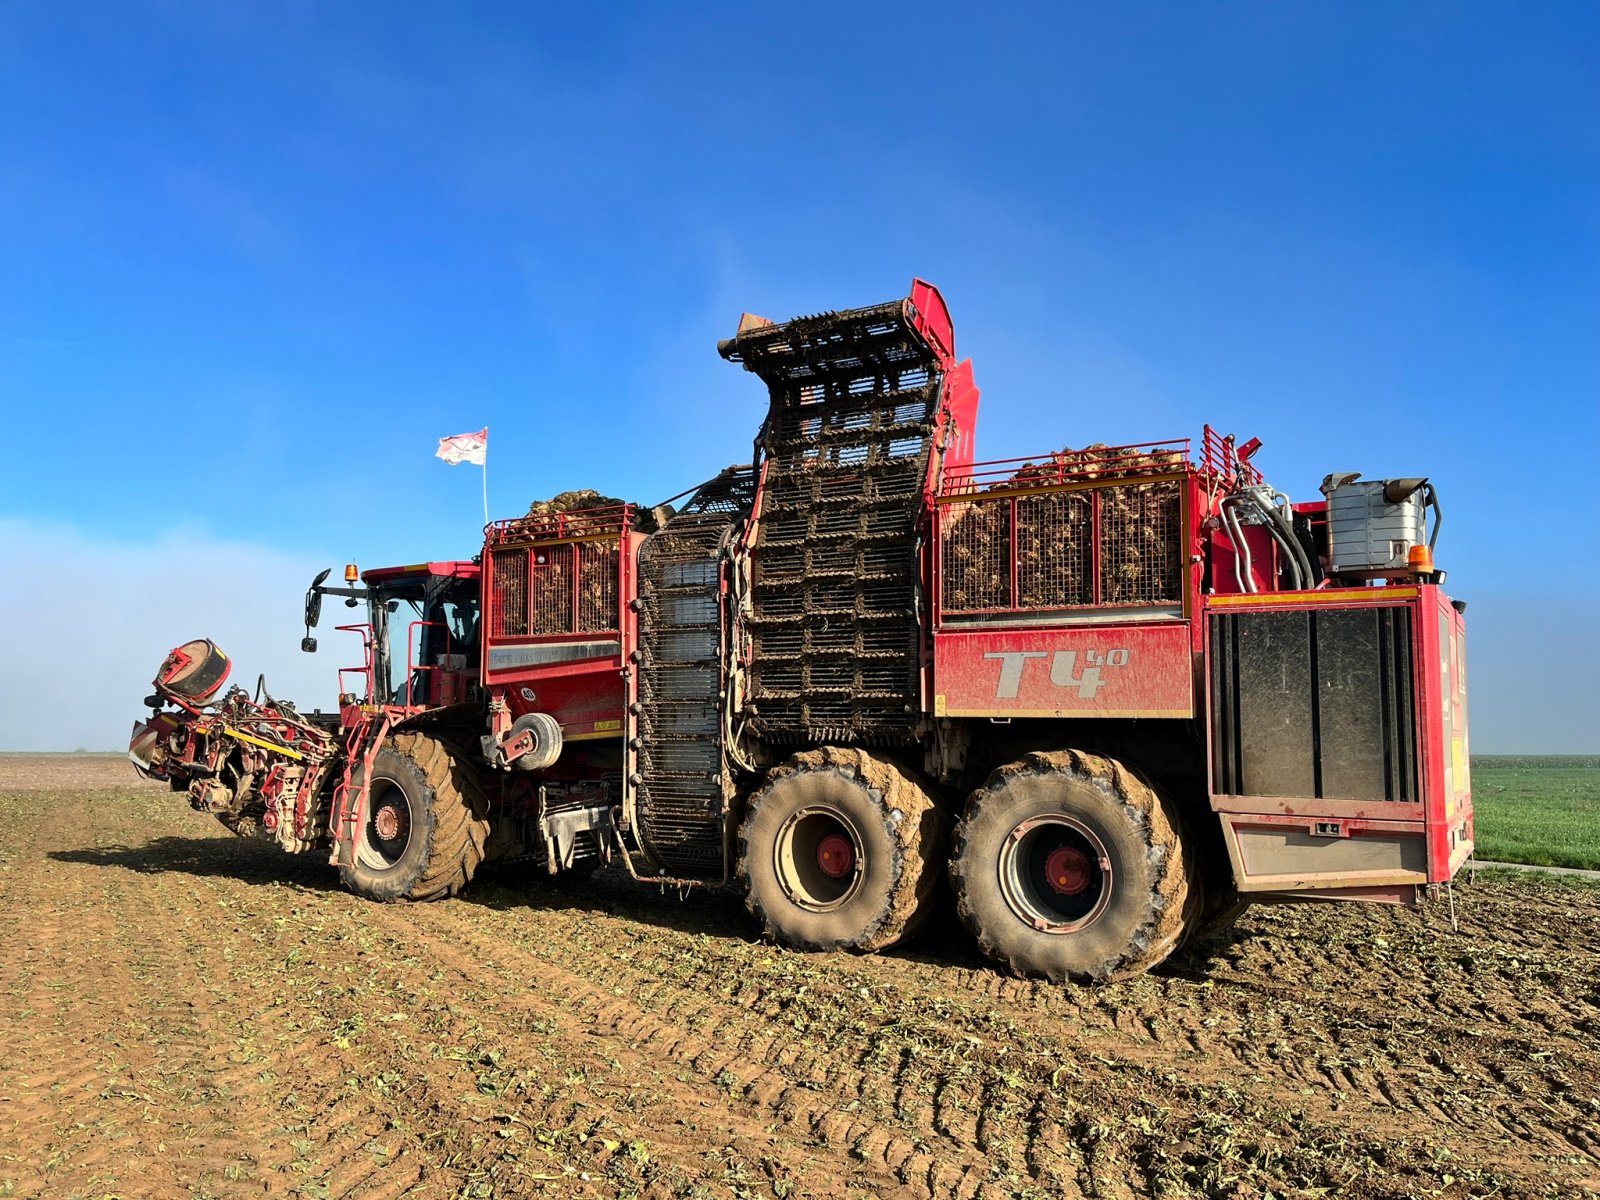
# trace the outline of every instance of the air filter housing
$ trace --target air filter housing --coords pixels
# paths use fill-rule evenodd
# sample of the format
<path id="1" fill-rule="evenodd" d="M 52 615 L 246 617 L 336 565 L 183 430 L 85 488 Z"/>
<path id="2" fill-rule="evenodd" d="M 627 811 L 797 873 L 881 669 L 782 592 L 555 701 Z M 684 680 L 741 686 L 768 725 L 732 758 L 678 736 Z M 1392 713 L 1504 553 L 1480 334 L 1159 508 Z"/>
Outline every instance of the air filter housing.
<path id="1" fill-rule="evenodd" d="M 1430 486 L 1425 478 L 1361 481 L 1358 473 L 1329 474 L 1320 488 L 1327 500 L 1330 576 L 1362 580 L 1403 577 L 1411 573 L 1407 557 L 1412 547 L 1426 542 L 1425 500 Z"/>

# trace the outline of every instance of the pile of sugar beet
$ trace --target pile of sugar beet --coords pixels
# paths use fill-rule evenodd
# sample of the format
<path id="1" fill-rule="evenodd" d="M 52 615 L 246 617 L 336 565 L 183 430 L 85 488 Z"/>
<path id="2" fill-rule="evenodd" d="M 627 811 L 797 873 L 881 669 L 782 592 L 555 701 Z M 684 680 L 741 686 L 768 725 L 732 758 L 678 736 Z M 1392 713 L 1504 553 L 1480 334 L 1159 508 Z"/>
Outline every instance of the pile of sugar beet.
<path id="1" fill-rule="evenodd" d="M 1096 603 L 1093 578 L 1094 504 L 1091 494 L 1099 497 L 1101 561 L 1099 604 L 1108 605 L 1177 603 L 1181 598 L 1183 548 L 1180 524 L 1182 481 L 1138 481 L 1131 478 L 1184 469 L 1185 456 L 1179 451 L 1126 452 L 1098 443 L 1076 450 L 1064 449 L 1039 462 L 1027 462 L 1006 478 L 975 489 L 973 500 L 950 502 L 943 510 L 942 605 L 947 612 L 1070 607 Z M 985 497 L 983 493 L 1016 493 L 1016 599 L 1012 600 L 1010 496 Z M 1073 490 L 1041 490 L 1060 483 L 1084 484 L 1126 476 L 1130 482 Z"/>
<path id="2" fill-rule="evenodd" d="M 617 627 L 618 537 L 601 535 L 594 539 L 544 548 L 535 554 L 528 619 L 528 632 L 533 635 L 604 631 Z M 533 536 L 548 535 L 543 527 L 549 518 L 599 509 L 620 508 L 629 502 L 588 489 L 563 491 L 550 498 L 531 502 L 526 514 Z M 578 567 L 577 610 L 574 614 L 573 572 L 575 559 Z M 635 509 L 634 526 L 641 527 L 640 510 Z M 644 519 L 649 519 L 649 510 L 644 508 Z"/>
<path id="3" fill-rule="evenodd" d="M 1112 605 L 1178 603 L 1182 594 L 1181 481 L 1137 478 L 1184 468 L 1185 456 L 1179 451 L 1125 452 L 1097 443 L 1078 449 L 1063 449 L 1038 462 L 1026 462 L 1009 476 L 975 490 L 972 500 L 949 503 L 943 510 L 943 606 L 948 612 L 1069 607 L 1094 604 L 1092 494 L 1099 496 L 1101 559 L 1099 604 Z M 603 538 L 554 550 L 534 571 L 530 632 L 537 634 L 614 628 L 617 602 L 616 538 Z M 621 508 L 627 501 L 580 488 L 531 503 L 526 517 L 536 520 L 594 509 Z M 1013 604 L 1009 540 L 1012 530 L 1008 497 L 983 493 L 1016 493 L 1017 571 Z M 656 528 L 661 512 L 636 505 L 633 528 L 646 532 Z M 580 562 L 577 621 L 571 619 L 573 557 Z M 1073 490 L 1047 490 L 1057 483 L 1081 484 L 1124 478 L 1129 481 Z"/>

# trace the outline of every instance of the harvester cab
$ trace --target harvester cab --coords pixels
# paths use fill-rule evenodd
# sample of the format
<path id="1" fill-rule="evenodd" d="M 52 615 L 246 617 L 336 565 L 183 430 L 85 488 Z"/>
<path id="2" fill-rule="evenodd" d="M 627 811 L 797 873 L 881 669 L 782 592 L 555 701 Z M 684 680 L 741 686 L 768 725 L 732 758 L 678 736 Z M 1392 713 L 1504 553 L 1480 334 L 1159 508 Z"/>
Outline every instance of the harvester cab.
<path id="1" fill-rule="evenodd" d="M 340 670 L 340 706 L 356 705 L 437 708 L 466 702 L 477 683 L 479 647 L 479 567 L 473 562 L 445 561 L 372 569 L 360 574 L 353 565 L 345 568 L 346 587 L 326 585 L 331 569 L 319 573 L 307 593 L 305 609 L 306 633 L 301 649 L 314 653 L 318 642 L 309 632 L 319 622 L 323 595 L 341 596 L 350 608 L 366 603 L 367 622 L 336 627 L 362 636 L 364 664 Z"/>

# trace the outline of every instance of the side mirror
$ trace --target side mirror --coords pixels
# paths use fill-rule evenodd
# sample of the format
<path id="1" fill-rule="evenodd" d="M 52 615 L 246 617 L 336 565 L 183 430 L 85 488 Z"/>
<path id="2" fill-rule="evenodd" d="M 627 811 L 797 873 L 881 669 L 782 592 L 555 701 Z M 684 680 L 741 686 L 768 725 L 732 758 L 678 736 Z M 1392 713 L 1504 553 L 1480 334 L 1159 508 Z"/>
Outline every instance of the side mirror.
<path id="1" fill-rule="evenodd" d="M 316 652 L 318 645 L 316 637 L 306 636 L 301 640 L 300 647 L 303 652 L 310 653 Z"/>
<path id="2" fill-rule="evenodd" d="M 306 595 L 304 610 L 304 622 L 308 631 L 316 626 L 320 619 L 322 603 L 321 587 L 331 572 L 331 567 L 319 573 L 314 579 Z"/>

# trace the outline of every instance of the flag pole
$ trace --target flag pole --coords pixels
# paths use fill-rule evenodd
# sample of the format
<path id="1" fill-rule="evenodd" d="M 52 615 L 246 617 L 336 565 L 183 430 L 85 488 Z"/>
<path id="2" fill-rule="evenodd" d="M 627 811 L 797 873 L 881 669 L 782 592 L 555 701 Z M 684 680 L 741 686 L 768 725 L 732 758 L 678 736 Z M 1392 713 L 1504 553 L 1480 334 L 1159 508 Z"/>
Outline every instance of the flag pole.
<path id="1" fill-rule="evenodd" d="M 486 529 L 489 523 L 489 513 L 487 501 L 487 435 L 488 429 L 486 425 L 484 432 L 485 436 L 484 459 L 482 466 L 482 476 L 484 519 Z"/>

